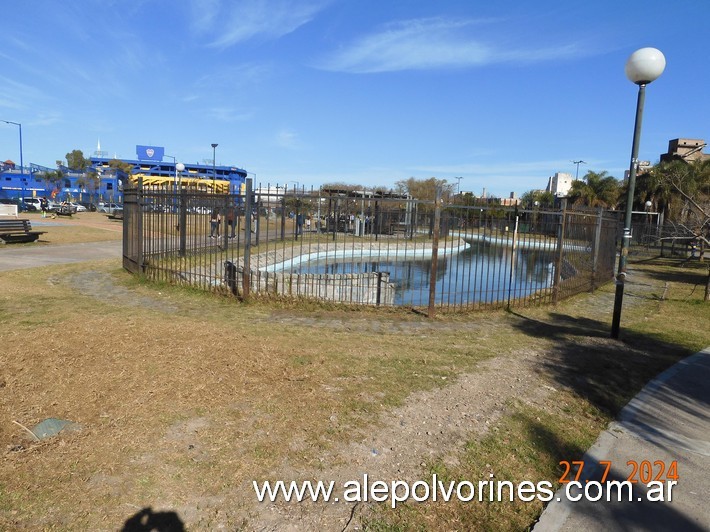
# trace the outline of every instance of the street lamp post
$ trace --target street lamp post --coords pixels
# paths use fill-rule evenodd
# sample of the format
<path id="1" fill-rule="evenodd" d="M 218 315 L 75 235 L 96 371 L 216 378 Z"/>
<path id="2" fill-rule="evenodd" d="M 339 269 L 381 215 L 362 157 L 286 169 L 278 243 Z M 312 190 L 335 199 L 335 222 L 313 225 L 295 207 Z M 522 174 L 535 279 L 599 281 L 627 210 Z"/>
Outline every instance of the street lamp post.
<path id="1" fill-rule="evenodd" d="M 184 163 L 178 162 L 180 163 L 175 164 L 175 176 L 176 186 L 178 190 L 181 189 L 181 180 L 182 172 L 184 171 L 185 167 Z"/>
<path id="2" fill-rule="evenodd" d="M 654 48 L 643 48 L 634 52 L 627 61 L 625 68 L 625 72 L 628 79 L 639 86 L 630 165 L 624 228 L 616 282 L 616 289 L 612 322 L 611 337 L 615 339 L 619 337 L 620 322 L 626 273 L 628 251 L 630 243 L 634 193 L 638 159 L 638 153 L 646 86 L 662 74 L 666 65 L 665 57 L 660 51 Z"/>
<path id="3" fill-rule="evenodd" d="M 20 160 L 20 170 L 21 176 L 24 172 L 23 156 L 22 139 L 22 128 L 20 123 L 4 120 L 0 120 L 1 121 L 8 124 L 17 125 L 19 129 L 19 138 Z"/>
<path id="4" fill-rule="evenodd" d="M 576 166 L 576 171 L 575 180 L 578 180 L 579 166 L 581 164 L 587 164 L 586 162 L 582 160 L 577 160 L 579 161 L 572 161 Z"/>
<path id="5" fill-rule="evenodd" d="M 455 177 L 453 178 L 457 180 L 457 195 L 461 194 L 460 193 L 460 183 L 463 178 L 462 176 L 460 177 Z"/>
<path id="6" fill-rule="evenodd" d="M 176 161 L 176 157 L 171 155 L 166 154 L 165 157 L 169 157 L 173 160 L 174 168 L 174 191 L 177 191 L 178 179 L 178 166 L 183 163 L 177 163 Z M 184 166 L 183 164 L 183 168 L 184 170 Z"/>
<path id="7" fill-rule="evenodd" d="M 212 143 L 211 145 L 213 149 L 213 175 L 212 180 L 213 178 L 213 185 L 216 178 L 216 147 L 219 145 L 216 143 Z M 213 188 L 213 193 L 214 191 L 214 186 Z"/>
<path id="8" fill-rule="evenodd" d="M 653 206 L 653 205 L 652 201 L 648 200 L 647 200 L 644 205 L 645 206 L 645 210 L 647 214 L 646 219 L 646 230 L 647 236 L 650 240 L 651 231 L 650 229 L 651 221 L 651 210 Z"/>

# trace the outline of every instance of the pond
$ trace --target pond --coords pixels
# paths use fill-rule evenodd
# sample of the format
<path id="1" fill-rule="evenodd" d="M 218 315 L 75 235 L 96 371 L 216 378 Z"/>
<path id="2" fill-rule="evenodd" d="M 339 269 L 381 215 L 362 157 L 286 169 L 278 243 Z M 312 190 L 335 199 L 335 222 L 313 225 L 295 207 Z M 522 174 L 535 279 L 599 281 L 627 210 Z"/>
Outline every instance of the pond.
<path id="1" fill-rule="evenodd" d="M 552 288 L 554 272 L 554 252 L 547 250 L 517 250 L 513 261 L 511 248 L 503 246 L 492 246 L 481 243 L 475 244 L 460 253 L 447 255 L 437 261 L 435 301 L 437 305 L 474 305 L 499 302 L 528 296 L 538 291 Z M 293 269 L 293 273 L 308 274 L 356 274 L 378 272 L 387 272 L 390 276 L 389 281 L 395 285 L 395 305 L 424 306 L 428 305 L 432 260 L 377 260 L 340 261 L 332 260 L 302 263 Z"/>

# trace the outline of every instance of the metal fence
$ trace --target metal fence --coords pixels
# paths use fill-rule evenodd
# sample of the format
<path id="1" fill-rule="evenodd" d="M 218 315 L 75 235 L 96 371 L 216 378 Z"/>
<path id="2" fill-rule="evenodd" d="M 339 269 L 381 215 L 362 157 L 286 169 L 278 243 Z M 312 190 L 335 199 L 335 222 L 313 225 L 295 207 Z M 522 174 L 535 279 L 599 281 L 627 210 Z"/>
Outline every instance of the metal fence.
<path id="1" fill-rule="evenodd" d="M 138 188 L 124 190 L 124 268 L 147 278 L 192 286 L 245 298 L 254 296 L 267 297 L 308 298 L 354 305 L 393 305 L 420 308 L 433 315 L 435 311 L 524 306 L 552 303 L 580 292 L 592 290 L 613 278 L 618 230 L 617 217 L 601 211 L 570 211 L 526 210 L 489 205 L 456 205 L 391 196 L 378 196 L 361 193 L 264 187 L 254 192 L 249 179 L 244 195 L 232 195 Z"/>
<path id="2" fill-rule="evenodd" d="M 667 222 L 663 225 L 653 223 L 649 218 L 632 224 L 631 241 L 629 253 L 629 260 L 633 262 L 658 257 L 682 259 L 695 258 L 704 252 L 702 242 L 692 230 L 685 225 Z"/>

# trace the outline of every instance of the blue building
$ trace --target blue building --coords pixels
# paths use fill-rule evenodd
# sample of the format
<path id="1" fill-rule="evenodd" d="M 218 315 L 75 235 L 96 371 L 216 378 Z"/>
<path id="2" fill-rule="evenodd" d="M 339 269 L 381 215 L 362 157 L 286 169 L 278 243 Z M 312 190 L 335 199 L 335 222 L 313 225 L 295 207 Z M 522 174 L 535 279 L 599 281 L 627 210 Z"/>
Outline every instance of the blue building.
<path id="1" fill-rule="evenodd" d="M 25 197 L 44 197 L 58 201 L 66 200 L 99 202 L 104 201 L 121 203 L 123 198 L 123 185 L 128 179 L 128 174 L 110 165 L 115 159 L 107 157 L 100 149 L 89 159 L 91 164 L 86 170 L 76 170 L 61 166 L 55 169 L 33 164 L 20 168 L 11 160 L 0 163 L 0 199 L 17 199 Z M 132 166 L 131 175 L 140 174 L 147 176 L 163 177 L 167 180 L 177 180 L 187 178 L 224 180 L 229 182 L 230 193 L 240 193 L 248 172 L 234 166 L 214 165 L 210 163 L 183 163 L 184 169 L 179 173 L 176 167 L 179 162 L 174 160 L 165 161 L 164 147 L 137 146 L 137 159 L 117 159 Z"/>

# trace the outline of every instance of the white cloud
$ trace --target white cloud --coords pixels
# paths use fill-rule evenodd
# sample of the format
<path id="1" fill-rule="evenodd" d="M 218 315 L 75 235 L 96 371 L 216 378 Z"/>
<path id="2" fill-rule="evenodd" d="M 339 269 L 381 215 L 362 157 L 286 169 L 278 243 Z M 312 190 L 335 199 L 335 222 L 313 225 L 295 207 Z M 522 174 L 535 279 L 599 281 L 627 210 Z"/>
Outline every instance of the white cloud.
<path id="1" fill-rule="evenodd" d="M 59 123 L 62 119 L 60 113 L 53 112 L 55 113 L 42 113 L 40 114 L 29 122 L 29 125 L 33 127 L 44 127 Z"/>
<path id="2" fill-rule="evenodd" d="M 418 172 L 429 173 L 442 176 L 451 175 L 469 175 L 485 177 L 488 176 L 513 175 L 544 175 L 545 178 L 570 166 L 570 162 L 566 160 L 544 160 L 540 161 L 508 162 L 499 162 L 490 164 L 468 163 L 453 165 L 429 166 L 421 166 L 411 169 Z"/>
<path id="3" fill-rule="evenodd" d="M 223 122 L 240 122 L 247 121 L 253 118 L 253 112 L 248 111 L 246 112 L 227 107 L 215 107 L 207 110 L 206 115 L 210 118 Z"/>
<path id="4" fill-rule="evenodd" d="M 487 43 L 484 37 L 470 35 L 474 28 L 492 24 L 493 20 L 456 20 L 440 18 L 431 18 L 404 21 L 390 24 L 380 31 L 363 37 L 345 48 L 331 54 L 315 65 L 324 70 L 358 73 L 368 73 L 445 68 L 465 68 L 504 62 L 534 62 L 569 57 L 578 52 L 576 45 L 569 45 L 547 48 L 535 48 L 503 49 L 496 45 Z"/>
<path id="5" fill-rule="evenodd" d="M 191 4 L 191 15 L 190 19 L 193 29 L 199 33 L 209 32 L 217 17 L 220 3 L 220 0 L 194 0 Z"/>
<path id="6" fill-rule="evenodd" d="M 326 6 L 327 2 L 323 1 L 313 2 L 306 2 L 295 0 L 243 0 L 236 2 L 224 2 L 221 6 L 214 0 L 196 0 L 193 6 L 193 11 L 206 9 L 210 14 L 203 14 L 192 22 L 194 29 L 203 34 L 208 32 L 218 37 L 209 44 L 214 47 L 225 48 L 253 38 L 276 39 L 292 32 L 312 20 L 314 16 Z"/>
<path id="7" fill-rule="evenodd" d="M 232 91 L 236 88 L 247 86 L 260 83 L 270 75 L 272 71 L 271 66 L 266 64 L 246 63 L 242 63 L 224 67 L 216 72 L 211 72 L 202 76 L 196 80 L 194 84 L 195 88 L 203 90 L 206 87 L 229 87 Z"/>
<path id="8" fill-rule="evenodd" d="M 0 87 L 0 108 L 19 110 L 25 110 L 31 108 L 39 102 L 46 100 L 47 95 L 40 89 L 34 86 L 12 80 L 9 77 L 3 80 L 3 83 Z"/>
<path id="9" fill-rule="evenodd" d="M 298 147 L 298 142 L 296 133 L 291 130 L 286 129 L 282 129 L 277 133 L 276 138 L 276 143 L 280 146 L 289 149 L 294 149 Z"/>

